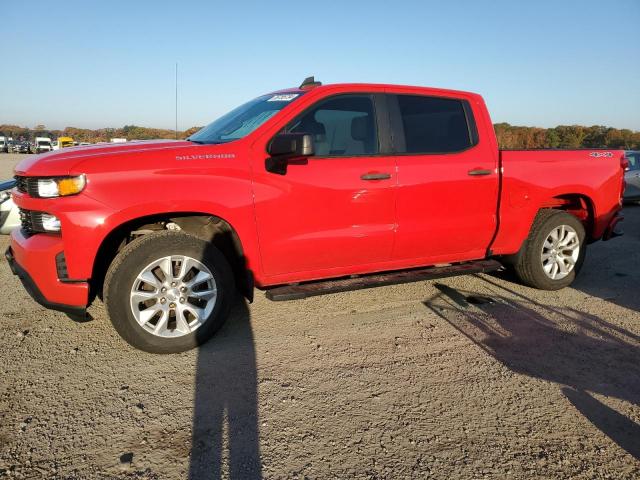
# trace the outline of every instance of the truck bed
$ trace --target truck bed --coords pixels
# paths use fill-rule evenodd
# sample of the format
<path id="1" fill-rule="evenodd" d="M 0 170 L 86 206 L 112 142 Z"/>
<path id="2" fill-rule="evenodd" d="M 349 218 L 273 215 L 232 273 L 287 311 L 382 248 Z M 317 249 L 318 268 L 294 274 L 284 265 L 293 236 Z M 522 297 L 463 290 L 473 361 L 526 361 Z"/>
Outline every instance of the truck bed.
<path id="1" fill-rule="evenodd" d="M 624 156 L 624 150 L 602 149 L 578 149 L 572 150 L 550 149 L 533 149 L 529 150 L 500 150 L 501 190 L 498 209 L 499 213 L 499 229 L 491 248 L 494 253 L 512 253 L 518 249 L 517 241 L 525 236 L 540 206 L 556 207 L 565 204 L 568 209 L 586 208 L 592 219 L 592 227 L 589 232 L 590 241 L 601 238 L 610 221 L 620 207 L 619 200 L 623 183 L 623 171 L 620 164 Z"/>

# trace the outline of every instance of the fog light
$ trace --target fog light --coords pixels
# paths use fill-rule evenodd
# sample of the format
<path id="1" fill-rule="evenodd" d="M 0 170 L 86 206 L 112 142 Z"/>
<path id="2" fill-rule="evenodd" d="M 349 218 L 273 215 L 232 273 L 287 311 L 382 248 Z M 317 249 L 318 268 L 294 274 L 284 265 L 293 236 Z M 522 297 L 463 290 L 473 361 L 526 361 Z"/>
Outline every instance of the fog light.
<path id="1" fill-rule="evenodd" d="M 56 232 L 60 231 L 61 227 L 60 222 L 58 218 L 54 216 L 49 214 L 43 213 L 41 218 L 42 226 L 43 230 L 52 232 Z"/>

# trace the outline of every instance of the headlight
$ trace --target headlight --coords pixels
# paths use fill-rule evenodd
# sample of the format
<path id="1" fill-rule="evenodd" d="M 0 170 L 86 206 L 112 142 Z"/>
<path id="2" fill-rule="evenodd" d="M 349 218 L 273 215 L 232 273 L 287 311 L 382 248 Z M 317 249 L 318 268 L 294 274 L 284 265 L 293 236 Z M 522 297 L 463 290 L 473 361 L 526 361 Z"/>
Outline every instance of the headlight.
<path id="1" fill-rule="evenodd" d="M 39 197 L 48 198 L 73 195 L 80 193 L 84 188 L 86 184 L 86 179 L 84 175 L 79 175 L 81 176 L 57 178 L 43 178 L 37 179 L 37 191 Z"/>

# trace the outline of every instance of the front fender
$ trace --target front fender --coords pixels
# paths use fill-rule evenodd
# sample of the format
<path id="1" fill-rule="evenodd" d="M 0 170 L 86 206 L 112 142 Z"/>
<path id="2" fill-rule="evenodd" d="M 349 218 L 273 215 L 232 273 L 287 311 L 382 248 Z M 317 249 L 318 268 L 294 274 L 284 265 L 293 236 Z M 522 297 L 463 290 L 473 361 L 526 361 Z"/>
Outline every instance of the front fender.
<path id="1" fill-rule="evenodd" d="M 231 208 L 219 203 L 203 201 L 193 202 L 186 202 L 166 201 L 132 205 L 122 210 L 115 210 L 104 216 L 92 232 L 90 245 L 86 253 L 89 258 L 95 259 L 100 248 L 110 234 L 119 228 L 131 222 L 149 217 L 167 217 L 189 215 L 202 215 L 218 217 L 228 223 L 235 231 L 241 242 L 247 266 L 253 271 L 260 266 L 252 204 L 242 208 Z M 83 270 L 77 272 L 78 278 L 90 278 L 93 268 L 83 264 Z"/>

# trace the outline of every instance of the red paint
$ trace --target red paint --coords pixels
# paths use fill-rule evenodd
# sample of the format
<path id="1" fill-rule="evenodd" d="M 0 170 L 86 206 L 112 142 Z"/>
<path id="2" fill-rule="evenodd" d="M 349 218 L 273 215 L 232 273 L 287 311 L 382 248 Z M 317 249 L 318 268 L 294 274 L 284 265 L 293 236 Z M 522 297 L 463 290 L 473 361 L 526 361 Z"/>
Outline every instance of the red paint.
<path id="1" fill-rule="evenodd" d="M 184 141 L 135 142 L 113 145 L 106 144 L 66 149 L 32 157 L 18 164 L 16 174 L 27 176 L 87 175 L 87 189 L 77 196 L 42 200 L 15 192 L 15 201 L 21 208 L 49 212 L 62 220 L 61 235 L 37 234 L 27 238 L 15 231 L 11 243 L 17 261 L 32 277 L 49 301 L 82 307 L 88 302 L 87 283 L 65 284 L 57 281 L 54 256 L 64 250 L 70 279 L 90 279 L 99 247 L 109 233 L 124 223 L 148 215 L 175 213 L 199 213 L 221 217 L 236 230 L 248 264 L 259 287 L 283 283 L 484 258 L 490 249 L 495 255 L 516 253 L 525 238 L 538 209 L 546 205 L 562 205 L 557 196 L 582 195 L 593 214 L 593 238 L 601 237 L 620 209 L 622 151 L 612 151 L 613 157 L 591 158 L 588 151 L 498 151 L 491 121 L 481 96 L 471 93 L 437 89 L 383 85 L 347 84 L 314 87 L 246 137 L 224 145 L 199 145 Z M 284 177 L 265 171 L 266 147 L 271 138 L 303 110 L 327 96 L 354 92 L 420 94 L 469 100 L 478 126 L 479 144 L 464 152 L 451 155 L 399 155 L 341 158 L 311 157 L 290 167 Z M 365 181 L 359 177 L 366 173 L 390 173 L 389 180 Z M 492 170 L 490 175 L 474 178 L 467 173 L 475 169 Z M 500 169 L 504 169 L 500 193 Z"/>

